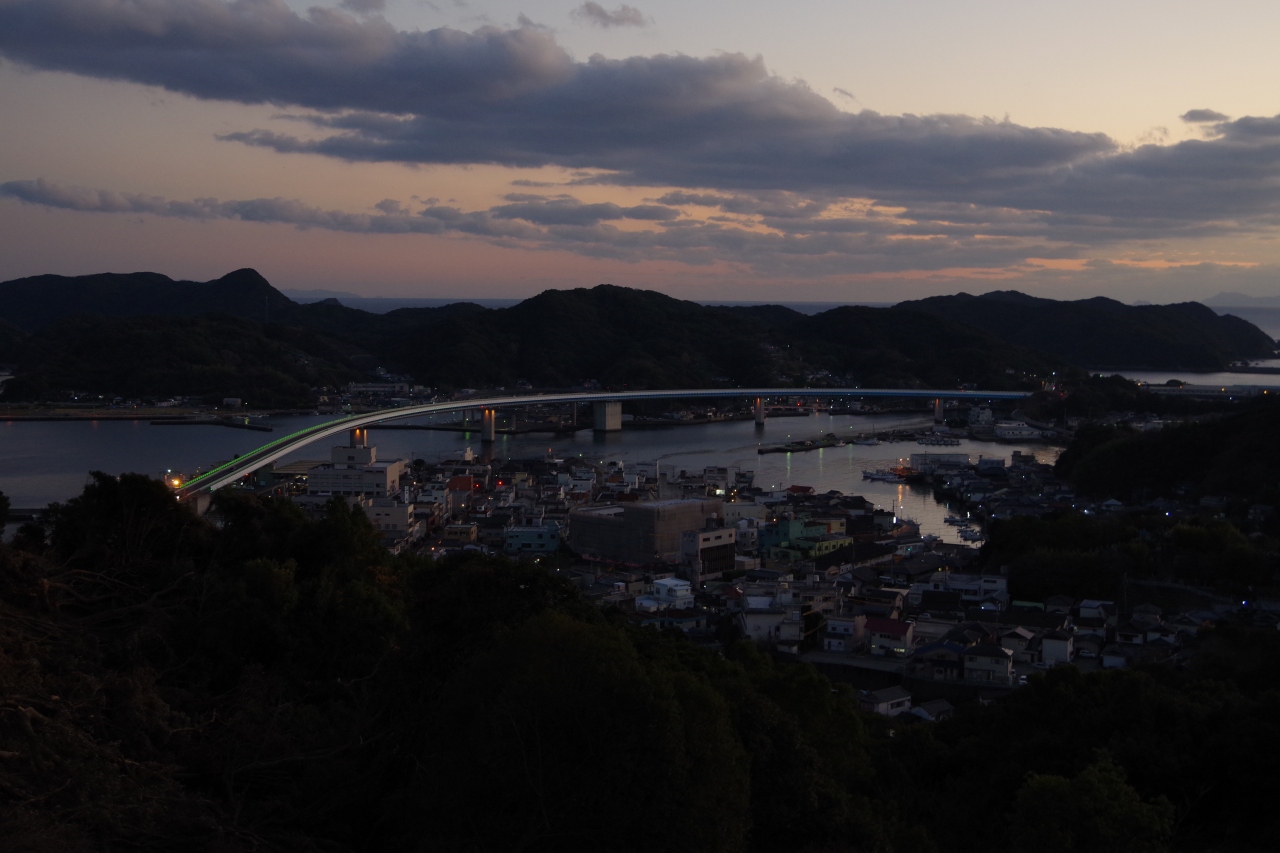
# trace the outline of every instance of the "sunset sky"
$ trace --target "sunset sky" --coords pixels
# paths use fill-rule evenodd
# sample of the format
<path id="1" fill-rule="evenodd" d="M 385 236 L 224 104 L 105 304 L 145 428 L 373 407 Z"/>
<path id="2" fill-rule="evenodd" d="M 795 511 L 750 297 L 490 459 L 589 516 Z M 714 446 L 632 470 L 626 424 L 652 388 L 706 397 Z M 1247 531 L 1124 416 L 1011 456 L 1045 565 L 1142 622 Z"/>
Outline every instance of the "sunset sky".
<path id="1" fill-rule="evenodd" d="M 371 296 L 524 297 L 543 290 L 612 282 L 701 300 L 894 301 L 939 293 L 1012 289 L 1061 299 L 1101 295 L 1156 302 L 1201 299 L 1222 291 L 1280 295 L 1280 4 L 1261 2 L 1035 2 L 1031 0 L 764 3 L 634 0 L 634 4 L 531 0 L 0 0 L 0 277 L 147 270 L 198 281 L 254 266 L 278 287 L 339 290 Z"/>

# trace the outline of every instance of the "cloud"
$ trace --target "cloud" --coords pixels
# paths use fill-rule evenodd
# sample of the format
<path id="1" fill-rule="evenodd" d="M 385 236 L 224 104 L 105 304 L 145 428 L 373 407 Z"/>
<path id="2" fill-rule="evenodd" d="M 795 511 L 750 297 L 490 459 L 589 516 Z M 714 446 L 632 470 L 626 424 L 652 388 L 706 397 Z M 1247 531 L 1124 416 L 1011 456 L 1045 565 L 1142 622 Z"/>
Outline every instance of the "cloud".
<path id="1" fill-rule="evenodd" d="M 645 27 L 650 23 L 649 19 L 639 10 L 634 7 L 623 4 L 613 11 L 608 11 L 598 3 L 589 0 L 569 13 L 575 20 L 604 28 L 619 27 Z"/>
<path id="2" fill-rule="evenodd" d="M 611 203 L 584 203 L 568 195 L 551 198 L 527 194 L 509 194 L 509 203 L 469 214 L 431 199 L 419 214 L 411 213 L 399 200 L 385 199 L 373 205 L 378 214 L 364 214 L 320 209 L 296 200 L 265 198 L 234 201 L 201 198 L 190 201 L 175 201 L 156 196 L 61 185 L 41 178 L 0 183 L 0 195 L 30 204 L 88 213 L 127 213 L 196 220 L 235 220 L 289 224 L 300 227 L 364 233 L 438 233 L 450 229 L 472 234 L 533 237 L 540 232 L 499 224 L 512 219 L 540 226 L 572 225 L 593 226 L 602 222 L 628 219 L 652 222 L 667 222 L 677 219 L 681 213 L 670 206 L 652 204 L 624 207 Z"/>
<path id="3" fill-rule="evenodd" d="M 1187 123 L 1215 123 L 1229 120 L 1229 116 L 1210 109 L 1192 109 L 1180 116 L 1181 120 Z"/>
<path id="4" fill-rule="evenodd" d="M 574 74 L 574 63 L 549 33 L 530 26 L 509 31 L 487 26 L 470 33 L 444 28 L 423 32 L 402 32 L 378 16 L 362 21 L 335 9 L 317 7 L 300 16 L 279 0 L 0 0 L 0 53 L 30 66 L 155 85 L 198 97 L 250 103 L 292 104 L 323 110 L 361 109 L 403 114 L 419 110 L 448 111 L 467 104 L 498 102 L 565 81 Z"/>
<path id="5" fill-rule="evenodd" d="M 386 7 L 386 0 L 341 0 L 340 7 L 347 10 L 358 14 L 365 15 L 379 13 L 385 11 Z"/>
<path id="6" fill-rule="evenodd" d="M 640 185 L 881 193 L 941 187 L 955 193 L 969 186 L 1016 182 L 1116 148 L 1106 136 L 956 116 L 885 116 L 870 112 L 846 114 L 803 84 L 770 75 L 761 58 L 730 54 L 701 59 L 676 55 L 573 61 L 547 31 L 534 28 L 400 32 L 380 17 L 361 21 L 329 8 L 298 15 L 278 0 L 0 0 L 0 53 L 33 66 L 151 84 L 203 98 L 296 105 L 318 111 L 309 120 L 327 134 L 317 141 L 257 129 L 228 133 L 223 138 L 286 152 L 310 152 L 349 160 L 554 166 L 608 171 L 613 181 Z"/>
<path id="7" fill-rule="evenodd" d="M 285 152 L 317 153 L 341 159 L 425 163 L 489 163 L 529 167 L 549 165 L 609 172 L 591 181 L 653 186 L 872 192 L 944 189 L 956 193 L 971 185 L 1010 184 L 1115 148 L 1104 135 L 1014 125 L 962 116 L 886 116 L 867 111 L 850 116 L 803 86 L 772 77 L 758 58 L 728 55 L 704 59 L 674 56 L 607 60 L 596 56 L 564 82 L 492 105 L 475 102 L 457 110 L 423 110 L 406 116 L 359 110 L 333 115 L 314 115 L 311 123 L 329 134 L 316 141 L 268 131 L 240 131 L 222 138 Z"/>
<path id="8" fill-rule="evenodd" d="M 551 28 L 536 22 L 523 13 L 517 14 L 517 23 L 522 28 L 526 28 L 542 30 L 551 33 Z"/>
<path id="9" fill-rule="evenodd" d="M 839 87 L 833 87 L 833 93 L 841 97 L 854 102 L 858 102 L 858 100 L 854 94 L 847 90 Z"/>
<path id="10" fill-rule="evenodd" d="M 0 183 L 0 196 L 13 198 L 26 203 L 80 212 L 149 214 L 161 217 L 206 221 L 217 220 L 236 220 L 264 223 L 287 223 L 300 227 L 352 232 L 389 233 L 416 231 L 423 233 L 438 233 L 442 228 L 434 223 L 408 227 L 409 217 L 391 208 L 399 203 L 387 199 L 375 206 L 381 214 L 357 214 L 319 209 L 298 201 L 279 198 L 265 198 L 224 202 L 210 198 L 200 198 L 190 201 L 174 201 L 155 196 L 65 186 L 42 179 Z"/>
<path id="11" fill-rule="evenodd" d="M 550 199 L 526 194 L 512 194 L 507 197 L 512 203 L 491 208 L 489 214 L 500 219 L 520 219 L 539 225 L 594 225 L 604 221 L 629 219 L 660 222 L 673 220 L 679 217 L 679 211 L 667 206 L 657 205 L 643 205 L 624 207 L 611 203 L 585 204 L 570 197 Z"/>
<path id="12" fill-rule="evenodd" d="M 488 238 L 542 240 L 582 251 L 632 257 L 645 250 L 696 260 L 742 252 L 746 263 L 766 265 L 787 254 L 872 266 L 908 256 L 982 262 L 1013 258 L 1020 247 L 1061 256 L 1124 241 L 1267 231 L 1280 225 L 1280 117 L 1227 118 L 1208 110 L 1191 110 L 1183 120 L 1212 125 L 1212 138 L 1124 148 L 1105 135 L 959 115 L 884 115 L 870 110 L 847 113 L 802 83 L 770 74 L 762 58 L 729 53 L 705 58 L 671 55 L 573 60 L 548 30 L 534 27 L 400 31 L 380 16 L 359 18 L 333 8 L 296 13 L 279 0 L 0 0 L 0 55 L 32 67 L 153 85 L 201 98 L 301 108 L 305 135 L 245 127 L 220 138 L 285 153 L 310 153 L 347 161 L 559 167 L 576 175 L 566 184 L 618 184 L 656 189 L 657 205 L 595 205 L 550 198 L 512 201 L 475 214 L 440 208 L 416 219 L 380 209 L 369 228 L 407 228 L 425 219 Z M 167 205 L 186 205 L 187 215 L 249 218 L 256 210 L 280 210 L 278 199 L 230 208 L 101 193 L 62 201 L 104 211 L 122 206 L 169 216 Z M 714 207 L 732 222 L 695 222 L 673 211 L 686 206 Z M 343 212 L 290 212 L 345 228 L 368 224 Z M 14 198 L 35 191 L 6 184 Z M 56 203 L 52 187 L 40 203 Z"/>
<path id="13" fill-rule="evenodd" d="M 42 179 L 0 183 L 0 195 L 34 205 L 88 213 L 139 214 L 198 221 L 230 220 L 365 234 L 416 234 L 466 236 L 503 246 L 566 251 L 585 256 L 630 262 L 659 259 L 700 266 L 727 259 L 762 275 L 817 276 L 847 273 L 1017 264 L 1027 257 L 1075 256 L 1072 248 L 1052 245 L 1014 228 L 1002 239 L 988 233 L 981 242 L 971 239 L 990 224 L 975 222 L 936 227 L 891 215 L 847 214 L 774 192 L 762 198 L 717 196 L 723 208 L 748 211 L 731 221 L 703 221 L 681 217 L 681 207 L 665 202 L 628 206 L 605 203 L 585 203 L 573 197 L 512 193 L 502 203 L 486 210 L 466 211 L 430 199 L 417 213 L 392 198 L 374 204 L 375 214 L 322 209 L 292 199 L 268 198 L 222 201 L 211 197 L 179 202 L 155 196 L 65 186 Z M 623 229 L 611 224 L 627 219 L 642 227 Z M 682 201 L 700 205 L 696 197 Z"/>

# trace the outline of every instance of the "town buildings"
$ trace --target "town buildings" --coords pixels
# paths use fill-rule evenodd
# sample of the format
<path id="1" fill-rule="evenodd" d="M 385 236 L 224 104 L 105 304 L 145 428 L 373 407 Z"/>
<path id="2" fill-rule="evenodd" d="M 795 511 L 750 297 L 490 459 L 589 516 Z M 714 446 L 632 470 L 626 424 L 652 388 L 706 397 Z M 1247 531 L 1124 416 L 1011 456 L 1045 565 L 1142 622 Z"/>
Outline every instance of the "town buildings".
<path id="1" fill-rule="evenodd" d="M 773 655 L 813 662 L 835 679 L 895 680 L 896 686 L 866 693 L 860 701 L 873 712 L 932 720 L 945 718 L 952 703 L 1002 695 L 1055 665 L 1108 668 L 1175 659 L 1213 615 L 1183 613 L 1167 616 L 1156 608 L 1054 594 L 1041 601 L 1014 601 L 1008 576 L 996 566 L 979 567 L 976 549 L 924 538 L 915 524 L 856 496 L 798 486 L 769 491 L 755 487 L 750 473 L 722 467 L 683 472 L 657 463 L 587 462 L 580 459 L 483 460 L 469 454 L 437 462 L 383 460 L 359 438 L 331 451 L 329 463 L 310 466 L 297 499 L 316 507 L 336 496 L 364 511 L 389 548 L 441 556 L 470 550 L 541 561 L 601 606 L 620 609 L 636 626 L 680 631 L 699 644 L 751 641 Z M 964 523 L 1061 511 L 1075 498 L 1046 465 L 1018 452 L 1010 459 L 931 451 L 911 454 L 911 469 L 964 506 Z"/>

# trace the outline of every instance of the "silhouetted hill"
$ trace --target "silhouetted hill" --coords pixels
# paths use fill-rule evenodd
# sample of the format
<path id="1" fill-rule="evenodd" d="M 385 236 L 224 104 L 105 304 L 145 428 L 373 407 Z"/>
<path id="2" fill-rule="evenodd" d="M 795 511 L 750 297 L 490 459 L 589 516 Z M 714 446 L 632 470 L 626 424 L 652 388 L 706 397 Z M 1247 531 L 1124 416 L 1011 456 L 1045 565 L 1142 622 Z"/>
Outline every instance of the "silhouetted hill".
<path id="1" fill-rule="evenodd" d="M 101 274 L 73 277 L 42 275 L 0 283 L 0 318 L 22 329 L 34 331 L 77 314 L 88 314 L 112 317 L 152 316 L 196 316 L 209 313 L 221 313 L 261 322 L 274 321 L 296 305 L 253 269 L 241 269 L 209 282 L 176 281 L 158 273 Z"/>
<path id="2" fill-rule="evenodd" d="M 902 303 L 889 310 L 922 311 L 972 326 L 1013 344 L 1034 348 L 1082 367 L 1105 367 L 1191 369 L 1221 369 L 1236 360 L 1268 356 L 1276 346 L 1273 340 L 1255 326 L 1235 316 L 1221 316 L 1200 303 L 1131 306 L 1103 297 L 1072 301 L 1058 301 L 1029 296 L 1015 291 L 996 291 L 978 297 L 965 293 Z"/>
<path id="3" fill-rule="evenodd" d="M 1013 345 L 985 332 L 927 313 L 857 306 L 847 306 L 804 318 L 793 330 L 812 362 L 831 366 L 827 369 L 853 374 L 869 387 L 951 387 L 968 381 L 993 390 L 1018 386 L 1026 381 L 1070 366 L 1065 362 L 1028 347 Z"/>
<path id="4" fill-rule="evenodd" d="M 969 381 L 1004 386 L 1024 372 L 1037 373 L 1067 365 L 1024 348 L 1012 347 L 987 334 L 928 315 L 849 306 L 810 317 L 780 306 L 742 307 L 705 306 L 653 292 L 603 285 L 594 288 L 544 292 L 508 309 L 489 309 L 460 305 L 436 309 L 410 309 L 349 319 L 335 308 L 309 314 L 305 305 L 292 316 L 336 335 L 344 322 L 348 338 L 432 386 L 495 386 L 526 379 L 539 387 L 565 387 L 593 378 L 611 387 L 644 388 L 807 384 L 819 370 L 860 384 L 908 387 Z"/>
<path id="5" fill-rule="evenodd" d="M 20 351 L 20 345 L 27 338 L 27 333 L 15 326 L 0 319 L 0 363 L 8 363 L 16 360 Z"/>
<path id="6" fill-rule="evenodd" d="M 346 356 L 313 330 L 276 326 L 263 326 L 222 314 L 180 319 L 148 316 L 123 318 L 80 315 L 43 328 L 28 337 L 20 344 L 17 375 L 4 386 L 7 400 L 59 399 L 63 392 L 75 391 L 112 398 L 163 398 L 175 395 L 206 397 L 215 401 L 227 396 L 239 397 L 255 407 L 304 406 L 314 405 L 313 387 L 335 386 L 362 379 L 363 372 L 351 366 Z"/>
<path id="7" fill-rule="evenodd" d="M 1060 303 L 1013 292 L 931 298 L 887 308 L 845 306 L 810 316 L 782 306 L 707 306 L 648 291 L 605 285 L 588 289 L 548 290 L 509 308 L 488 308 L 471 303 L 370 313 L 329 300 L 303 305 L 292 302 L 255 271 L 245 269 L 205 283 L 175 281 L 153 273 L 77 277 L 40 276 L 0 284 L 1 357 L 18 363 L 18 375 L 5 392 L 10 399 L 67 390 L 155 395 L 221 393 L 259 401 L 297 399 L 302 384 L 325 385 L 361 377 L 377 367 L 412 375 L 419 383 L 444 388 L 510 386 L 523 379 L 541 387 L 567 387 L 593 379 L 615 389 L 853 384 L 875 387 L 951 387 L 969 382 L 987 388 L 1033 387 L 1038 376 L 1076 366 L 1221 367 L 1231 360 L 1269 354 L 1273 341 L 1246 321 L 1217 315 L 1200 304 L 1132 307 L 1105 298 Z M 236 343 L 216 341 L 217 333 L 231 329 Z"/>
<path id="8" fill-rule="evenodd" d="M 616 387 L 675 387 L 692 383 L 712 383 L 718 376 L 740 385 L 767 379 L 769 360 L 759 338 L 761 326 L 724 309 L 714 309 L 651 292 L 604 285 L 589 290 L 547 291 L 508 309 L 485 309 L 474 306 L 452 306 L 436 309 L 404 309 L 385 315 L 387 321 L 377 331 L 386 343 L 388 356 L 431 385 L 504 385 L 524 378 L 540 386 L 569 386 L 592 378 Z"/>
<path id="9" fill-rule="evenodd" d="M 1269 405 L 1214 420 L 1173 425 L 1159 431 L 1137 432 L 1124 428 L 1095 427 L 1081 432 L 1056 463 L 1059 474 L 1070 479 L 1080 494 L 1100 499 L 1162 496 L 1173 497 L 1182 488 L 1195 497 L 1207 494 L 1227 497 L 1244 502 L 1273 505 L 1280 501 L 1280 447 L 1274 439 L 1280 430 L 1280 407 Z"/>

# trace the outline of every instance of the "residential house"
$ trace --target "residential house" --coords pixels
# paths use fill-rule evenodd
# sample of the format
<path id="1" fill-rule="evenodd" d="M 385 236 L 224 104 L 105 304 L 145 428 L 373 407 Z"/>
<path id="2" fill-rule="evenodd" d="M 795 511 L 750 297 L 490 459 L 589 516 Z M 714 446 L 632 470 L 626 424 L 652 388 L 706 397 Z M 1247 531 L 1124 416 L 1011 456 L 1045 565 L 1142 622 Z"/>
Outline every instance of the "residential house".
<path id="1" fill-rule="evenodd" d="M 678 629 L 687 634 L 697 634 L 704 633 L 709 630 L 708 619 L 708 614 L 704 611 L 693 609 L 667 609 L 654 612 L 637 612 L 633 618 L 636 624 L 642 627 L 650 626 L 663 630 L 674 628 Z"/>
<path id="2" fill-rule="evenodd" d="M 518 555 L 522 554 L 538 556 L 553 554 L 558 551 L 560 543 L 560 526 L 555 522 L 548 522 L 542 525 L 527 525 L 506 527 L 503 548 L 508 555 Z"/>
<path id="3" fill-rule="evenodd" d="M 1128 666 L 1131 658 L 1131 651 L 1127 648 L 1118 644 L 1114 644 L 1104 648 L 1101 653 L 1101 666 L 1105 669 L 1122 668 Z"/>
<path id="4" fill-rule="evenodd" d="M 1019 626 L 1002 630 L 999 635 L 1000 645 L 1012 653 L 1014 661 L 1020 663 L 1032 662 L 1032 653 L 1029 647 L 1036 634 L 1032 631 L 1024 627 Z"/>
<path id="5" fill-rule="evenodd" d="M 672 577 L 653 581 L 651 595 L 637 597 L 635 605 L 637 611 L 650 612 L 672 609 L 682 610 L 694 608 L 694 599 L 691 584 L 685 580 Z"/>
<path id="6" fill-rule="evenodd" d="M 1115 639 L 1117 643 L 1128 645 L 1142 645 L 1145 641 L 1147 626 L 1132 622 L 1128 622 L 1115 628 Z"/>
<path id="7" fill-rule="evenodd" d="M 967 619 L 974 622 L 993 623 L 1000 626 L 1023 627 L 1035 632 L 1057 630 L 1068 630 L 1070 623 L 1070 617 L 1063 614 L 1049 613 L 1035 608 L 1010 608 L 1002 610 L 971 608 L 967 613 Z"/>
<path id="8" fill-rule="evenodd" d="M 1055 595 L 1047 598 L 1044 603 L 1044 608 L 1046 612 L 1060 614 L 1070 615 L 1073 607 L 1075 606 L 1075 599 L 1069 596 L 1061 595 Z"/>
<path id="9" fill-rule="evenodd" d="M 443 544 L 450 547 L 464 546 L 478 543 L 478 526 L 473 523 L 446 524 L 441 536 Z"/>
<path id="10" fill-rule="evenodd" d="M 865 627 L 866 617 L 859 615 L 849 616 L 830 616 L 826 621 L 823 637 L 823 651 L 847 653 L 852 651 L 861 643 L 865 633 Z"/>
<path id="11" fill-rule="evenodd" d="M 1137 624 L 1156 625 L 1162 623 L 1162 610 L 1158 606 L 1149 603 L 1145 604 L 1140 604 L 1134 607 L 1131 614 L 1131 621 Z"/>
<path id="12" fill-rule="evenodd" d="M 952 641 L 939 641 L 918 647 L 907 669 L 907 674 L 913 678 L 947 682 L 957 682 L 963 680 L 964 673 L 963 658 L 965 647 L 959 643 Z"/>
<path id="13" fill-rule="evenodd" d="M 1078 633 L 1073 636 L 1073 648 L 1077 658 L 1094 659 L 1100 659 L 1102 650 L 1107 646 L 1106 635 L 1091 633 Z"/>
<path id="14" fill-rule="evenodd" d="M 1012 685 L 1013 655 L 1009 650 L 993 643 L 988 642 L 976 644 L 965 649 L 963 659 L 965 681 L 1006 685 Z"/>
<path id="15" fill-rule="evenodd" d="M 1040 637 L 1040 660 L 1051 666 L 1068 663 L 1074 658 L 1073 635 L 1062 630 L 1056 630 L 1043 633 Z"/>
<path id="16" fill-rule="evenodd" d="M 995 597 L 1007 603 L 1007 578 L 997 575 L 980 575 L 944 570 L 935 571 L 917 590 L 922 593 L 925 589 L 936 591 L 945 590 L 956 591 L 960 593 L 963 601 L 967 603 L 976 603 L 984 599 Z"/>
<path id="17" fill-rule="evenodd" d="M 912 696 L 905 688 L 899 686 L 873 691 L 860 691 L 858 698 L 860 709 L 866 712 L 890 716 L 910 712 L 912 708 Z"/>
<path id="18" fill-rule="evenodd" d="M 361 501 L 362 508 L 373 526 L 384 539 L 407 539 L 416 538 L 421 529 L 421 524 L 416 517 L 414 505 L 389 498 L 373 498 Z"/>
<path id="19" fill-rule="evenodd" d="M 950 619 L 955 622 L 964 617 L 966 611 L 960 591 L 954 590 L 930 590 L 920 591 L 917 607 L 921 616 L 926 615 L 935 619 Z"/>
<path id="20" fill-rule="evenodd" d="M 913 624 L 898 620 L 872 617 L 865 620 L 866 640 L 872 655 L 903 657 L 911 653 L 913 646 Z"/>
<path id="21" fill-rule="evenodd" d="M 954 705 L 944 699 L 937 699 L 917 705 L 910 712 L 930 722 L 938 722 L 953 718 L 955 711 Z"/>
<path id="22" fill-rule="evenodd" d="M 1107 601 L 1086 599 L 1081 601 L 1076 608 L 1075 618 L 1076 624 L 1091 627 L 1095 624 L 1099 624 L 1112 627 L 1116 625 L 1118 611 L 1115 602 Z"/>

